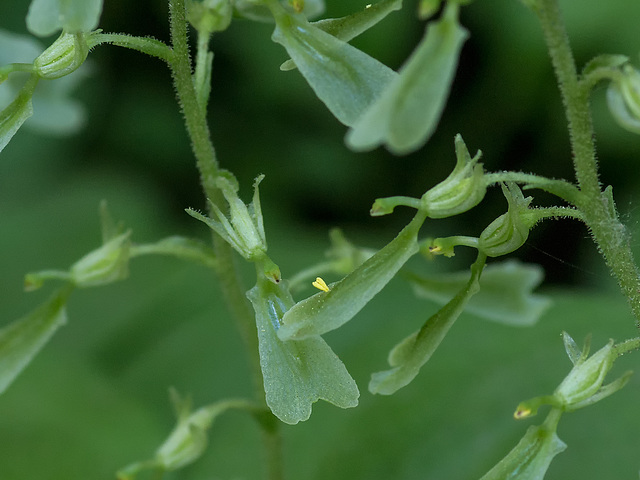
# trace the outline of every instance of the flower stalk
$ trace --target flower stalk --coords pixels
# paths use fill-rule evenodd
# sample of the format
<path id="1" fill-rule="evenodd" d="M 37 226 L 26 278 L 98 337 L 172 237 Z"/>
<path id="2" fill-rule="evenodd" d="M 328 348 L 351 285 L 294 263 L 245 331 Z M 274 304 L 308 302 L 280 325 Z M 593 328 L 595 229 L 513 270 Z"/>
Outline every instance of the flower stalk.
<path id="1" fill-rule="evenodd" d="M 587 225 L 610 270 L 617 279 L 622 291 L 627 298 L 632 311 L 636 319 L 636 324 L 640 329 L 640 276 L 630 246 L 630 237 L 624 225 L 619 221 L 610 192 L 602 192 L 600 187 L 596 157 L 592 117 L 589 108 L 590 87 L 580 81 L 559 6 L 557 0 L 539 0 L 535 2 L 527 2 L 537 15 L 540 21 L 562 96 L 569 127 L 575 174 L 581 194 L 577 199 L 576 206 L 584 213 L 584 221 Z"/>

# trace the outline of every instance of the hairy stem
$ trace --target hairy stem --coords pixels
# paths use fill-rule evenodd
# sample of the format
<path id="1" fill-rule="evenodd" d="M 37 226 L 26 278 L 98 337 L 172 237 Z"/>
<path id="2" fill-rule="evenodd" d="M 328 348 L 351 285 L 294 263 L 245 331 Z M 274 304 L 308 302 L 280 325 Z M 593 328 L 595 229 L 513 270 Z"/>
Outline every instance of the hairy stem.
<path id="1" fill-rule="evenodd" d="M 199 172 L 204 195 L 219 206 L 225 203 L 221 190 L 216 185 L 216 179 L 221 173 L 209 132 L 204 106 L 198 99 L 193 80 L 188 46 L 187 25 L 184 0 L 169 0 L 173 54 L 170 65 L 175 86 Z M 234 258 L 232 249 L 219 235 L 213 234 L 213 242 L 218 264 L 217 272 L 225 300 L 241 334 L 249 360 L 256 399 L 265 404 L 264 390 L 258 354 L 257 335 L 253 312 L 248 302 Z M 281 442 L 277 421 L 267 432 L 263 427 L 263 444 L 266 456 L 267 479 L 272 480 L 279 480 L 283 479 L 281 453 Z"/>
<path id="2" fill-rule="evenodd" d="M 602 193 L 599 181 L 592 121 L 589 105 L 590 89 L 584 87 L 579 80 L 575 63 L 557 0 L 539 0 L 532 6 L 539 18 L 561 92 L 569 126 L 575 173 L 581 193 L 575 204 L 584 213 L 584 220 L 590 229 L 593 238 L 604 257 L 607 264 L 628 300 L 639 327 L 640 327 L 640 280 L 637 267 L 631 251 L 629 234 L 623 224 L 619 221 L 610 191 Z"/>

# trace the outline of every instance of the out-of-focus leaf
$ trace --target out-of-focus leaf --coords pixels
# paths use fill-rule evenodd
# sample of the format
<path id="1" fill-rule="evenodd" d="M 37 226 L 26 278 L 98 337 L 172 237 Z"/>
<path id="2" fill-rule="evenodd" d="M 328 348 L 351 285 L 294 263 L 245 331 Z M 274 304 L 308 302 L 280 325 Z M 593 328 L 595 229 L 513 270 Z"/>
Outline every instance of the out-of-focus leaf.
<path id="1" fill-rule="evenodd" d="M 449 3 L 441 19 L 428 24 L 425 36 L 420 44 L 401 69 L 398 76 L 388 87 L 380 98 L 369 108 L 348 133 L 346 139 L 347 145 L 355 150 L 369 150 L 384 143 L 390 151 L 397 154 L 405 154 L 420 148 L 430 137 L 437 126 L 447 99 L 458 61 L 459 53 L 468 33 L 458 22 L 458 4 Z"/>
<path id="2" fill-rule="evenodd" d="M 542 282 L 544 275 L 542 268 L 533 264 L 523 264 L 515 259 L 487 265 L 479 281 L 481 288 L 477 295 L 470 299 L 465 311 L 486 319 L 514 326 L 529 326 L 535 324 L 552 303 L 548 297 L 532 293 Z M 468 272 L 456 272 L 428 277 L 409 272 L 404 276 L 410 281 L 417 296 L 429 299 L 440 304 L 446 303 L 468 280 Z"/>
<path id="3" fill-rule="evenodd" d="M 69 33 L 88 32 L 96 28 L 102 11 L 103 0 L 32 0 L 26 19 L 28 30 L 36 36 L 45 37 L 50 36 L 58 31 L 63 30 Z"/>
<path id="4" fill-rule="evenodd" d="M 60 326 L 66 323 L 67 319 L 65 307 L 70 290 L 65 287 L 55 294 L 49 301 L 21 319 L 4 327 L 0 331 L 0 394 L 4 392 L 13 381 L 30 362 L 46 343 Z"/>
<path id="5" fill-rule="evenodd" d="M 361 51 L 312 25 L 301 15 L 294 15 L 276 11 L 276 28 L 271 39 L 285 47 L 289 55 L 318 97 L 338 120 L 349 126 L 354 125 L 357 120 L 380 95 L 397 74 L 380 62 Z"/>
<path id="6" fill-rule="evenodd" d="M 268 8 L 263 5 L 259 4 L 252 0 L 236 0 L 233 4 L 235 12 L 240 16 L 244 18 L 256 21 L 273 23 L 273 15 L 269 12 Z M 304 0 L 304 6 L 302 13 L 308 18 L 312 19 L 322 14 L 325 10 L 325 4 L 324 0 Z M 281 0 L 282 5 L 290 8 L 287 0 Z"/>

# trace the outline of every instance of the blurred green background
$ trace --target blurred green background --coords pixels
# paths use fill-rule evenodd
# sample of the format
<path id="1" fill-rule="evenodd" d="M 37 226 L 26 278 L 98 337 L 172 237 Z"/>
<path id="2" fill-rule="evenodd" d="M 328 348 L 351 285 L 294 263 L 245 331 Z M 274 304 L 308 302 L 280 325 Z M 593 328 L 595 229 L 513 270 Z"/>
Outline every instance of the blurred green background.
<path id="1" fill-rule="evenodd" d="M 374 198 L 392 195 L 418 196 L 446 176 L 454 165 L 453 136 L 460 131 L 472 153 L 481 148 L 488 170 L 512 169 L 571 179 L 570 153 L 561 103 L 534 16 L 515 0 L 479 0 L 462 10 L 462 22 L 470 31 L 447 110 L 433 139 L 419 152 L 399 159 L 380 149 L 367 154 L 352 154 L 343 145 L 344 128 L 324 109 L 297 72 L 279 72 L 285 50 L 270 41 L 272 26 L 238 21 L 212 41 L 215 54 L 210 121 L 221 165 L 236 172 L 248 200 L 253 177 L 266 173 L 261 189 L 270 253 L 287 277 L 323 257 L 329 227 L 339 226 L 358 244 L 380 248 L 408 221 L 410 211 L 372 220 L 367 213 Z M 532 420 L 518 423 L 510 417 L 519 400 L 550 392 L 570 369 L 558 334 L 567 329 L 577 341 L 593 331 L 595 349 L 612 337 L 619 340 L 636 334 L 630 314 L 582 226 L 570 221 L 541 224 L 516 256 L 543 265 L 547 273 L 546 291 L 556 303 L 535 329 L 512 329 L 464 315 L 415 382 L 392 397 L 371 396 L 365 389 L 371 372 L 386 368 L 386 354 L 394 343 L 421 325 L 437 306 L 414 298 L 401 280 L 395 281 L 347 326 L 326 336 L 361 387 L 361 407 L 347 412 L 318 402 L 308 423 L 283 428 L 289 479 L 477 479 L 514 446 Z M 109 479 L 123 465 L 149 456 L 174 425 L 167 393 L 169 386 L 193 395 L 196 406 L 227 397 L 250 395 L 250 384 L 239 339 L 218 296 L 212 273 L 165 257 L 134 260 L 129 280 L 107 288 L 75 292 L 69 307 L 70 321 L 0 399 L 0 479 Z M 209 232 L 182 211 L 189 206 L 200 208 L 205 204 L 167 69 L 158 61 L 116 47 L 98 47 L 92 54 L 88 76 L 74 96 L 86 105 L 87 126 L 76 136 L 55 139 L 21 129 L 0 157 L 0 326 L 16 320 L 46 298 L 50 291 L 22 293 L 23 274 L 46 268 L 65 268 L 100 243 L 98 201 L 107 198 L 113 215 L 134 229 L 134 241 L 146 242 L 176 233 L 207 238 Z M 635 376 L 624 390 L 597 406 L 565 416 L 558 434 L 570 447 L 553 462 L 547 479 L 635 479 L 640 465 L 639 415 L 636 408 L 640 382 Z M 637 56 L 640 4 L 626 0 L 561 2 L 579 65 L 599 52 Z M 256 426 L 241 413 L 229 413 L 215 424 L 209 449 L 201 461 L 168 478 L 193 480 L 259 478 L 261 456 Z M 593 100 L 602 183 L 614 185 L 619 208 L 630 230 L 637 230 L 639 177 L 635 165 L 640 139 L 619 129 L 609 117 L 601 88 Z M 416 2 L 405 0 L 405 9 L 352 43 L 392 67 L 398 68 L 423 34 L 424 25 L 412 16 Z M 166 2 L 106 0 L 101 28 L 168 40 Z M 482 206 L 458 219 L 426 224 L 425 235 L 477 234 L 506 207 L 500 193 L 492 192 Z M 28 1 L 0 2 L 0 24 L 7 30 L 23 34 Z M 447 270 L 466 266 L 471 256 L 462 252 L 456 258 L 425 265 L 417 261 L 411 268 Z M 327 0 L 327 16 L 340 16 L 362 7 L 366 2 Z M 637 365 L 636 355 L 619 361 L 611 377 Z M 247 289 L 254 283 L 247 271 Z"/>

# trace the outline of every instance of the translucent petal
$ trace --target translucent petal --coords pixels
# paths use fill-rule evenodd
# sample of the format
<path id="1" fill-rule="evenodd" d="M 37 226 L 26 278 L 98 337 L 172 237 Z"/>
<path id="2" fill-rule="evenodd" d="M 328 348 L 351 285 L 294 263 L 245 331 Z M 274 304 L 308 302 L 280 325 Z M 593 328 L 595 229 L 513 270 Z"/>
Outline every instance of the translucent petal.
<path id="1" fill-rule="evenodd" d="M 401 8 L 402 4 L 402 0 L 383 0 L 373 4 L 369 4 L 362 10 L 350 15 L 344 17 L 323 19 L 313 23 L 314 26 L 330 34 L 343 41 L 348 42 L 357 36 L 374 26 L 383 19 L 390 13 Z M 291 70 L 296 68 L 295 64 L 292 60 L 288 60 L 281 65 L 280 69 L 284 71 Z"/>
<path id="2" fill-rule="evenodd" d="M 267 404 L 274 414 L 285 423 L 292 424 L 307 420 L 311 414 L 313 403 L 320 399 L 327 401 L 341 408 L 355 407 L 358 403 L 359 393 L 357 386 L 341 361 L 321 337 L 315 336 L 299 341 L 280 341 L 276 332 L 284 312 L 293 305 L 294 301 L 283 283 L 276 285 L 260 278 L 258 284 L 247 293 L 255 311 L 258 334 L 260 359 Z"/>
<path id="3" fill-rule="evenodd" d="M 420 148 L 429 138 L 435 130 L 445 105 L 454 76 L 458 60 L 459 53 L 468 33 L 457 21 L 457 5 L 451 2 L 441 20 L 429 23 L 425 36 L 420 44 L 402 68 L 399 75 L 378 100 L 357 122 L 349 132 L 346 138 L 347 145 L 355 150 L 369 150 L 384 143 L 389 150 L 397 154 L 405 154 Z"/>
<path id="4" fill-rule="evenodd" d="M 284 315 L 283 324 L 278 333 L 280 339 L 299 339 L 322 334 L 337 328 L 353 318 L 395 275 L 411 256 L 418 252 L 417 234 L 425 218 L 425 213 L 419 212 L 411 223 L 401 231 L 395 239 L 368 259 L 340 281 L 330 286 L 330 292 L 320 292 L 296 304 Z"/>
<path id="5" fill-rule="evenodd" d="M 378 97 L 396 75 L 392 70 L 363 52 L 312 25 L 302 15 L 281 15 L 276 18 L 276 27 L 272 40 L 283 45 L 301 73 L 319 98 L 339 121 L 350 127 Z"/>
<path id="6" fill-rule="evenodd" d="M 37 36 L 44 37 L 49 36 L 63 29 L 68 33 L 87 32 L 96 29 L 102 10 L 103 0 L 32 0 L 26 19 L 29 31 Z"/>

